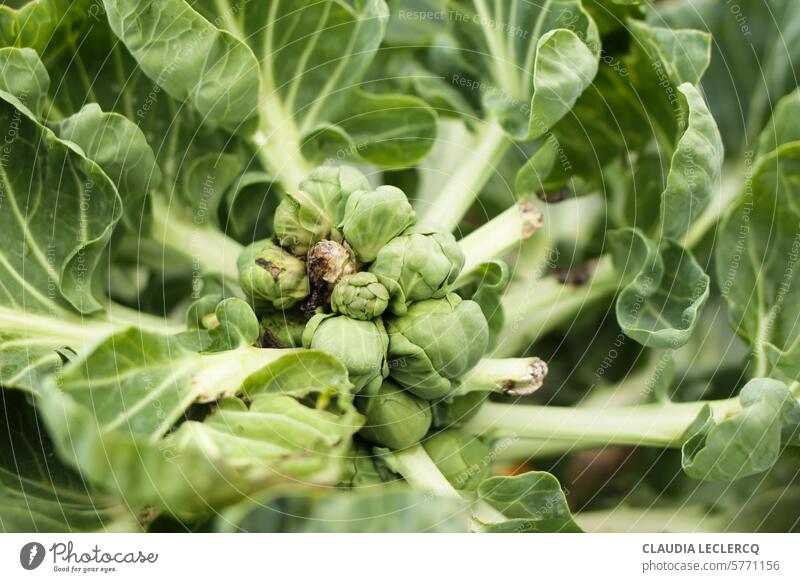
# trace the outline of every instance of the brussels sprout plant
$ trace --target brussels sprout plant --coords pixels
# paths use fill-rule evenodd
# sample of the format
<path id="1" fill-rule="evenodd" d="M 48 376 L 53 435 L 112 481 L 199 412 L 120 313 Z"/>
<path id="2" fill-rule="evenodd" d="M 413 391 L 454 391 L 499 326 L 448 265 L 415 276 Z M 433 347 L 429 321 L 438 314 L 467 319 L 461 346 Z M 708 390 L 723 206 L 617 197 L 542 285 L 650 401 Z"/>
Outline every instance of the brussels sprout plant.
<path id="1" fill-rule="evenodd" d="M 0 529 L 12 531 L 389 531 L 574 532 L 590 530 L 791 531 L 799 524 L 800 342 L 797 248 L 800 201 L 800 98 L 795 71 L 800 2 L 739 2 L 759 33 L 743 36 L 729 9 L 709 0 L 416 1 L 38 0 L 0 5 L 0 391 Z"/>

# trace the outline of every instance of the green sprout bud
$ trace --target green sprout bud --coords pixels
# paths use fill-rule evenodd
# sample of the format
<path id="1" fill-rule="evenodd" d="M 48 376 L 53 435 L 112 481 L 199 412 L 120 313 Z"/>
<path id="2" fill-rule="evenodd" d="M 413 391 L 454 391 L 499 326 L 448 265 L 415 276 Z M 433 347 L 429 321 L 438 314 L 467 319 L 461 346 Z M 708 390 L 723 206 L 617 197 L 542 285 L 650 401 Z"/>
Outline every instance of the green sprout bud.
<path id="1" fill-rule="evenodd" d="M 406 314 L 388 322 L 390 374 L 396 381 L 420 397 L 430 400 L 446 397 L 453 391 L 455 380 L 475 366 L 483 355 L 488 345 L 489 335 L 488 324 L 478 304 L 469 300 L 463 300 L 455 294 L 448 294 L 445 298 L 427 300 L 411 305 Z"/>
<path id="2" fill-rule="evenodd" d="M 376 455 L 371 452 L 371 447 L 357 443 L 354 444 L 345 460 L 342 477 L 342 484 L 351 487 L 363 487 L 382 484 L 386 481 L 391 479 L 389 470 L 384 468 L 381 463 L 376 462 Z"/>
<path id="3" fill-rule="evenodd" d="M 379 316 L 387 309 L 389 298 L 389 294 L 386 288 L 378 282 L 376 277 L 372 274 L 367 272 L 361 272 L 342 279 L 334 288 L 331 300 L 331 307 L 334 311 L 358 320 L 369 320 Z"/>
<path id="4" fill-rule="evenodd" d="M 327 238 L 333 238 L 334 228 L 341 220 L 348 197 L 354 192 L 369 189 L 369 184 L 365 176 L 352 167 L 332 167 L 324 166 L 314 169 L 306 179 L 302 181 L 297 191 L 284 197 L 275 211 L 273 226 L 280 245 L 299 255 L 306 254 L 315 243 Z"/>
<path id="5" fill-rule="evenodd" d="M 310 289 L 305 263 L 267 240 L 254 243 L 244 249 L 238 258 L 239 282 L 244 293 L 252 300 L 264 301 L 279 309 L 289 308 L 309 295 Z"/>
<path id="6" fill-rule="evenodd" d="M 462 396 L 456 396 L 451 399 L 438 401 L 433 405 L 434 427 L 449 427 L 464 424 L 477 414 L 484 402 L 488 399 L 490 392 L 470 392 Z"/>
<path id="7" fill-rule="evenodd" d="M 261 347 L 266 348 L 295 348 L 302 347 L 302 336 L 308 319 L 301 314 L 291 312 L 277 311 L 263 316 L 260 321 L 261 335 Z"/>
<path id="8" fill-rule="evenodd" d="M 423 442 L 423 447 L 445 477 L 456 490 L 474 491 L 483 480 L 490 475 L 490 462 L 492 457 L 490 449 L 474 435 L 467 434 L 454 430 L 448 430 L 434 435 Z"/>
<path id="9" fill-rule="evenodd" d="M 330 314 L 317 314 L 309 320 L 302 337 L 303 347 L 323 351 L 338 359 L 348 370 L 350 382 L 354 385 L 356 392 L 366 388 L 377 388 L 388 373 L 386 365 L 386 352 L 388 344 L 388 338 L 380 317 L 370 321 L 355 320 L 342 315 Z"/>
<path id="10" fill-rule="evenodd" d="M 465 261 L 463 253 L 451 234 L 439 233 L 411 233 L 394 238 L 379 251 L 375 260 L 369 269 L 389 291 L 391 299 L 389 308 L 395 315 L 403 315 L 411 303 L 432 298 L 440 298 L 445 296 L 460 273 Z"/>
<path id="11" fill-rule="evenodd" d="M 348 243 L 353 249 L 357 258 L 364 263 L 374 261 L 380 249 L 416 222 L 416 215 L 402 190 L 392 186 L 381 186 L 375 190 L 354 192 L 349 198 L 346 205 L 341 230 Z"/>
<path id="12" fill-rule="evenodd" d="M 397 450 L 406 448 L 419 442 L 427 433 L 431 426 L 432 418 L 429 404 L 388 381 L 383 383 L 377 393 L 360 396 L 357 401 L 358 408 L 367 419 L 359 434 L 364 438 L 379 445 Z"/>

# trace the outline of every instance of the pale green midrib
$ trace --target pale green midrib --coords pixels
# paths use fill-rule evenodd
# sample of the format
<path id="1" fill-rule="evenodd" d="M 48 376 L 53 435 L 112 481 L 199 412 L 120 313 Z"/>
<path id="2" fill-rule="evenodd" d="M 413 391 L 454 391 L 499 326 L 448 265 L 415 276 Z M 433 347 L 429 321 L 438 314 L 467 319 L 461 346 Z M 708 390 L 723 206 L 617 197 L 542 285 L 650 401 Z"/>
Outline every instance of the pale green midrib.
<path id="1" fill-rule="evenodd" d="M 5 386 L 15 386 L 24 378 L 33 374 L 40 367 L 50 362 L 57 363 L 61 362 L 61 357 L 54 351 L 50 351 L 50 352 L 31 362 L 10 378 L 0 378 Z"/>
<path id="2" fill-rule="evenodd" d="M 0 467 L 0 473 L 5 473 L 15 483 L 25 483 L 38 490 L 30 493 L 55 494 L 60 498 L 70 499 L 72 503 L 79 504 L 85 503 L 90 499 L 86 494 L 76 491 L 66 490 L 54 483 L 50 483 L 46 481 L 40 481 L 31 477 L 27 477 Z"/>
<path id="3" fill-rule="evenodd" d="M 57 309 L 55 303 L 43 295 L 20 274 L 14 266 L 10 264 L 4 255 L 0 252 L 0 263 L 14 280 L 23 288 L 23 297 L 26 298 L 30 297 L 36 300 L 47 311 L 53 311 Z M 24 310 L 28 308 L 27 302 L 23 300 L 24 305 L 19 305 L 7 287 L 3 284 L 3 288 L 15 304 L 14 306 Z"/>
<path id="4" fill-rule="evenodd" d="M 301 57 L 298 62 L 294 78 L 285 99 L 289 111 L 293 111 L 295 107 L 297 95 L 302 82 L 302 73 L 305 69 L 306 64 L 318 42 L 330 12 L 331 2 L 325 4 L 323 16 L 319 19 L 317 28 L 312 36 L 312 40 L 305 44 Z"/>
<path id="5" fill-rule="evenodd" d="M 209 354 L 192 353 L 187 356 L 189 360 L 179 374 L 172 374 L 176 382 L 183 375 L 187 381 L 199 378 L 196 382 L 192 382 L 191 389 L 187 390 L 185 395 L 150 433 L 148 438 L 152 442 L 156 442 L 167 433 L 172 426 L 178 421 L 192 403 L 197 402 L 203 391 L 211 387 L 214 399 L 239 393 L 244 383 L 249 377 L 278 359 L 297 350 L 286 350 L 262 349 L 249 346 L 241 346 L 232 350 Z"/>
<path id="6" fill-rule="evenodd" d="M 273 56 L 275 52 L 273 48 L 277 12 L 280 1 L 276 0 L 271 4 L 267 21 L 264 25 L 264 48 L 265 54 L 261 56 L 260 69 L 261 93 L 259 103 L 259 128 L 250 139 L 259 159 L 268 173 L 280 179 L 285 189 L 293 192 L 310 171 L 310 165 L 300 156 L 301 138 L 292 113 L 287 113 L 285 106 L 280 97 L 273 72 Z"/>
<path id="7" fill-rule="evenodd" d="M 47 338 L 57 340 L 89 342 L 124 329 L 129 326 L 121 327 L 97 318 L 93 316 L 81 317 L 62 310 L 55 311 L 48 315 L 21 311 L 0 306 L 0 331 L 11 333 L 18 333 L 24 336 Z"/>
<path id="8" fill-rule="evenodd" d="M 148 405 L 159 398 L 162 393 L 173 385 L 177 380 L 183 376 L 190 370 L 195 367 L 195 361 L 191 360 L 176 368 L 172 362 L 167 365 L 169 372 L 159 383 L 153 390 L 149 390 L 146 395 L 131 406 L 127 406 L 115 418 L 103 425 L 103 430 L 108 431 L 112 431 L 127 421 L 131 419 Z M 110 381 L 112 385 L 120 386 L 121 381 L 125 378 L 121 376 L 117 376 Z M 98 384 L 102 387 L 103 383 Z M 139 372 L 138 368 L 135 372 Z"/>
<path id="9" fill-rule="evenodd" d="M 355 28 L 351 34 L 347 45 L 344 51 L 345 57 L 339 60 L 335 70 L 328 78 L 320 93 L 321 97 L 316 98 L 304 116 L 302 125 L 300 129 L 300 134 L 307 134 L 313 127 L 313 125 L 316 121 L 319 111 L 326 102 L 353 56 L 352 49 L 359 35 L 364 21 L 361 17 L 356 20 Z"/>
<path id="10" fill-rule="evenodd" d="M 9 179 L 4 166 L 0 163 L 0 173 L 6 193 L 6 198 L 10 203 L 15 218 L 22 232 L 25 242 L 49 278 L 54 281 L 60 281 L 60 276 L 49 263 L 46 257 L 42 252 L 38 245 L 29 228 L 27 221 L 21 214 L 16 198 L 16 194 Z M 84 238 L 78 242 L 85 242 Z"/>
<path id="11" fill-rule="evenodd" d="M 491 61 L 494 66 L 497 81 L 501 88 L 507 95 L 518 97 L 518 83 L 516 78 L 513 74 L 509 74 L 510 58 L 507 54 L 503 45 L 502 33 L 502 28 L 498 26 L 496 31 L 490 30 L 488 26 L 482 23 L 491 23 L 495 21 L 486 5 L 485 0 L 472 0 L 475 8 L 482 22 L 480 25 L 486 42 L 490 52 L 495 56 Z"/>

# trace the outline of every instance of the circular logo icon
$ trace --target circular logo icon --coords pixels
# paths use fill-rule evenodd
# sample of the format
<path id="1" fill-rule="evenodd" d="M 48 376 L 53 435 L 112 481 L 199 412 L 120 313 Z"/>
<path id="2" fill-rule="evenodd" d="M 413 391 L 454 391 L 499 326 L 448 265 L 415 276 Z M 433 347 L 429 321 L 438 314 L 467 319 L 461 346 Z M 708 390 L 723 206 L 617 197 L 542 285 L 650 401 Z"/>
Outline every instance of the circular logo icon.
<path id="1" fill-rule="evenodd" d="M 20 552 L 20 562 L 23 568 L 27 570 L 33 570 L 40 566 L 45 557 L 45 549 L 43 545 L 37 542 L 30 542 L 23 546 Z"/>

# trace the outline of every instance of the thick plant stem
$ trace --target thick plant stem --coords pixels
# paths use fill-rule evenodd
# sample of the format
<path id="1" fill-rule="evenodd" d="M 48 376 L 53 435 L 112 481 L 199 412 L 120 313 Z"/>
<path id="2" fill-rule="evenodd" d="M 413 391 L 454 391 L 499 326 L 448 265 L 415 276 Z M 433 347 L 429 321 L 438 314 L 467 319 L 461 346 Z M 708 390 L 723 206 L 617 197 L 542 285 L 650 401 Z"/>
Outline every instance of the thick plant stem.
<path id="1" fill-rule="evenodd" d="M 454 174 L 430 206 L 416 209 L 422 216 L 418 226 L 449 232 L 454 230 L 472 205 L 483 187 L 494 172 L 496 165 L 511 145 L 511 141 L 497 123 L 491 123 L 482 128 L 478 136 L 476 146 L 466 154 L 458 172 Z"/>
<path id="2" fill-rule="evenodd" d="M 301 155 L 301 136 L 290 115 L 283 113 L 284 106 L 274 91 L 265 96 L 261 108 L 261 126 L 252 138 L 258 157 L 268 172 L 279 179 L 286 190 L 291 191 L 297 188 L 300 183 L 308 174 L 312 168 L 305 158 Z"/>
<path id="3" fill-rule="evenodd" d="M 413 489 L 438 497 L 470 501 L 461 495 L 446 479 L 421 445 L 418 444 L 404 450 L 395 452 L 385 458 L 390 469 L 400 474 Z M 481 521 L 489 523 L 497 523 L 506 521 L 506 517 L 481 499 L 473 499 L 471 502 L 473 515 Z"/>
<path id="4" fill-rule="evenodd" d="M 523 396 L 531 394 L 541 387 L 548 371 L 547 364 L 539 358 L 531 358 L 483 359 L 463 377 L 461 383 L 455 391 L 453 395 L 462 395 L 475 391 L 494 392 L 511 396 Z"/>
<path id="5" fill-rule="evenodd" d="M 706 402 L 651 404 L 630 407 L 582 408 L 547 406 L 518 406 L 494 403 L 486 403 L 473 418 L 464 425 L 464 429 L 474 434 L 483 434 L 499 437 L 531 439 L 541 442 L 553 438 L 564 444 L 597 446 L 604 445 L 621 445 L 675 447 L 682 445 L 685 431 L 706 404 L 710 405 L 716 418 L 724 418 L 742 409 L 737 397 L 732 399 Z"/>
<path id="6" fill-rule="evenodd" d="M 513 206 L 459 241 L 459 245 L 465 256 L 465 264 L 460 275 L 455 284 L 456 289 L 470 281 L 476 268 L 482 264 L 501 257 L 520 245 L 524 241 L 530 238 L 543 224 L 543 215 L 532 202 L 525 201 Z"/>
<path id="7" fill-rule="evenodd" d="M 392 453 L 387 459 L 387 463 L 392 470 L 400 474 L 409 484 L 414 489 L 440 497 L 461 499 L 460 495 L 456 490 L 447 480 L 419 443 L 409 448 Z"/>
<path id="8" fill-rule="evenodd" d="M 124 327 L 130 325 L 152 332 L 164 334 L 171 334 L 178 333 L 185 330 L 185 325 L 179 324 L 169 320 L 167 318 L 154 315 L 124 306 L 110 301 L 106 306 L 106 318 L 113 326 Z"/>
<path id="9" fill-rule="evenodd" d="M 218 274 L 232 281 L 238 280 L 237 260 L 243 246 L 211 226 L 204 224 L 196 224 L 179 214 L 178 210 L 171 210 L 163 199 L 153 197 L 153 236 L 161 245 L 186 257 L 191 263 L 191 269 L 198 274 Z"/>
<path id="10" fill-rule="evenodd" d="M 585 532 L 629 533 L 650 533 L 654 532 L 667 533 L 707 533 L 724 531 L 727 524 L 724 519 L 709 514 L 708 509 L 701 506 L 685 506 L 678 509 L 672 507 L 668 508 L 640 508 L 621 507 L 609 510 L 581 512 L 574 515 L 575 520 Z"/>
<path id="11" fill-rule="evenodd" d="M 560 283 L 553 275 L 539 280 L 529 287 L 519 287 L 508 293 L 503 297 L 506 325 L 498 341 L 497 347 L 492 355 L 496 357 L 520 353 L 538 338 L 549 331 L 568 322 L 577 312 L 598 300 L 612 296 L 620 285 L 609 256 L 605 256 L 600 260 L 591 279 L 582 285 L 573 286 Z"/>

